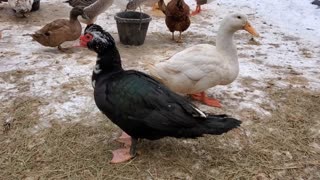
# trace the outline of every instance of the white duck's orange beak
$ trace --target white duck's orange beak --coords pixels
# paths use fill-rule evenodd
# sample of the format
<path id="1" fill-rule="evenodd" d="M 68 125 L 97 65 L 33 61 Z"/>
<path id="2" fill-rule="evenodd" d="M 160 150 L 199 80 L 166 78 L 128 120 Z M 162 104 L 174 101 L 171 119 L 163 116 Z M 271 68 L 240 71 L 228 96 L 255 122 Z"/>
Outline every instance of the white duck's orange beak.
<path id="1" fill-rule="evenodd" d="M 245 26 L 242 28 L 251 34 L 256 37 L 259 37 L 259 35 L 256 31 L 251 25 L 249 22 L 246 22 Z"/>

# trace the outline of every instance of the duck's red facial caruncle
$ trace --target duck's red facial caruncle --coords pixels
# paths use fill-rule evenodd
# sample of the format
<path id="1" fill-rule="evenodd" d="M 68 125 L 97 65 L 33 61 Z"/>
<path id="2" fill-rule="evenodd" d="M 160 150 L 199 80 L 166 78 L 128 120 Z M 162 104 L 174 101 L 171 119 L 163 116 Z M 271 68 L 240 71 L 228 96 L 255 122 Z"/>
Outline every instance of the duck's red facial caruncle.
<path id="1" fill-rule="evenodd" d="M 89 33 L 87 33 L 81 36 L 80 37 L 80 46 L 83 47 L 87 47 L 87 43 L 91 41 L 93 39 L 93 35 Z"/>

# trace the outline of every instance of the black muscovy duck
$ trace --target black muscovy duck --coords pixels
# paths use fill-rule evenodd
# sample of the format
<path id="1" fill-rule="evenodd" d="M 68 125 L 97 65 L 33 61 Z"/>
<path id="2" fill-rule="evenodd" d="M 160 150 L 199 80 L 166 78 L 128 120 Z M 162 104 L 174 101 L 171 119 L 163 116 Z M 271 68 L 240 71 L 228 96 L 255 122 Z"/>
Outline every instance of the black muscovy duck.
<path id="1" fill-rule="evenodd" d="M 207 134 L 219 135 L 240 126 L 241 121 L 231 118 L 226 115 L 219 115 L 207 114 L 199 110 L 185 98 L 173 92 L 155 79 L 144 73 L 133 70 L 125 70 L 122 68 L 120 55 L 118 51 L 113 37 L 107 32 L 103 30 L 100 26 L 94 24 L 86 27 L 85 32 L 80 38 L 80 45 L 86 47 L 97 53 L 97 60 L 92 77 L 92 84 L 94 88 L 94 98 L 97 106 L 110 120 L 121 128 L 125 132 L 131 136 L 129 146 L 112 152 L 113 156 L 112 163 L 117 163 L 126 161 L 135 156 L 137 140 L 142 138 L 152 140 L 159 139 L 165 137 L 188 138 L 195 138 Z"/>

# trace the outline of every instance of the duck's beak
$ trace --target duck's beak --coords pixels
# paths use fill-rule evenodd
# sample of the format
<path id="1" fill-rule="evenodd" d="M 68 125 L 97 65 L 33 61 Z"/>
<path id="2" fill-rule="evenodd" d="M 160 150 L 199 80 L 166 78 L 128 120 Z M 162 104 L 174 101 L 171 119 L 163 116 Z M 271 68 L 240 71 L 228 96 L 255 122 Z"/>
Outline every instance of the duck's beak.
<path id="1" fill-rule="evenodd" d="M 256 31 L 251 25 L 249 22 L 246 22 L 246 23 L 243 28 L 245 30 L 251 34 L 256 37 L 259 37 L 259 35 Z"/>

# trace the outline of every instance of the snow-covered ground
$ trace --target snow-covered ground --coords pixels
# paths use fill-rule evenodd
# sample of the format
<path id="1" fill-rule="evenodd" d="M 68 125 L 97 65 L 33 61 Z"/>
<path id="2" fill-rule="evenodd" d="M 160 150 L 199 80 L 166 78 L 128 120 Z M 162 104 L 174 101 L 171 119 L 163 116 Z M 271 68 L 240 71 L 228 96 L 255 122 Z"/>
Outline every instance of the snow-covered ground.
<path id="1" fill-rule="evenodd" d="M 312 41 L 319 45 L 320 33 L 319 34 L 320 22 L 320 12 L 317 6 L 311 4 L 311 0 L 295 0 L 275 1 L 277 0 L 263 1 L 244 0 L 236 1 L 226 0 L 222 0 L 217 2 L 222 5 L 229 5 L 240 10 L 245 7 L 249 7 L 251 9 L 260 16 L 264 17 L 266 21 L 280 27 L 282 31 L 292 34 L 307 40 Z"/>
<path id="2" fill-rule="evenodd" d="M 201 43 L 214 43 L 219 23 L 223 17 L 232 12 L 241 12 L 248 15 L 251 23 L 260 34 L 260 38 L 250 41 L 251 37 L 247 32 L 241 31 L 236 34 L 235 39 L 238 48 L 240 67 L 240 75 L 235 82 L 227 86 L 211 88 L 208 92 L 213 96 L 219 98 L 224 106 L 222 110 L 240 117 L 243 109 L 250 109 L 263 116 L 271 115 L 269 111 L 274 107 L 273 102 L 269 100 L 268 95 L 264 90 L 272 84 L 276 88 L 284 88 L 290 86 L 307 88 L 319 91 L 320 87 L 320 75 L 319 71 L 320 61 L 320 10 L 305 0 L 278 1 L 274 0 L 265 1 L 243 0 L 234 1 L 228 0 L 219 0 L 203 7 L 204 11 L 199 15 L 191 18 L 192 23 L 189 29 L 184 33 L 184 43 L 178 45 L 170 40 L 171 34 L 167 29 L 162 16 L 154 16 L 150 24 L 145 44 L 138 47 L 130 47 L 117 44 L 123 59 L 125 68 L 147 71 L 146 64 L 159 62 L 189 46 Z M 71 8 L 59 0 L 42 0 L 40 11 L 35 12 L 25 19 L 16 19 L 6 3 L 0 4 L 0 27 L 7 27 L 11 30 L 3 31 L 3 37 L 0 41 L 0 95 L 2 111 L 10 105 L 14 99 L 25 96 L 38 98 L 42 103 L 38 110 L 41 116 L 39 125 L 35 128 L 48 127 L 52 120 L 76 122 L 85 116 L 94 120 L 98 112 L 93 100 L 90 79 L 92 68 L 95 62 L 95 54 L 85 49 L 75 51 L 71 54 L 62 53 L 53 48 L 44 47 L 27 37 L 21 35 L 33 32 L 52 20 L 59 18 L 67 18 Z M 117 39 L 117 31 L 115 22 L 113 17 L 115 13 L 121 11 L 119 7 L 113 6 L 101 15 L 96 23 L 100 25 Z M 192 10 L 196 8 L 194 0 L 186 0 Z M 216 111 L 206 106 L 200 105 L 202 109 L 209 111 Z M 146 7 L 142 10 L 150 14 L 150 8 Z M 5 116 L 10 118 L 10 112 Z M 265 103 L 270 107 L 265 108 Z"/>

